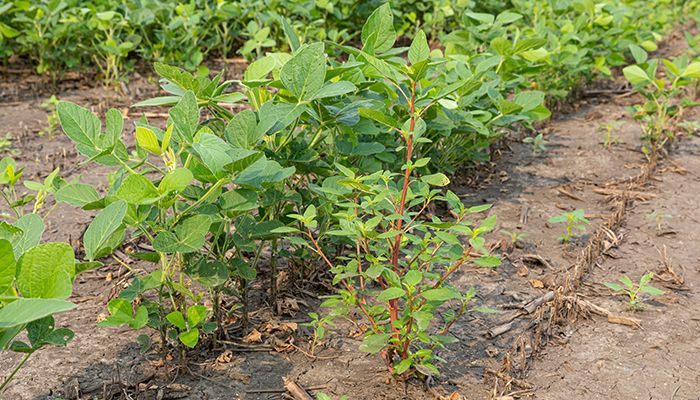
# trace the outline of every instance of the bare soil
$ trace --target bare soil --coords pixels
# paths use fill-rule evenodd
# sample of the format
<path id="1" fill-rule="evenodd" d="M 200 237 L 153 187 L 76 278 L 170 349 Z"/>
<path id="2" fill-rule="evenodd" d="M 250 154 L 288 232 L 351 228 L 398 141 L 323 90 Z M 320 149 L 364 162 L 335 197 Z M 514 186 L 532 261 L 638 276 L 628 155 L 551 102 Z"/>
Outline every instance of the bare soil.
<path id="1" fill-rule="evenodd" d="M 524 333 L 536 326 L 539 317 L 524 311 L 526 305 L 550 293 L 590 239 L 586 232 L 565 246 L 558 239 L 564 227 L 548 224 L 548 218 L 565 210 L 584 209 L 591 223 L 588 234 L 605 223 L 614 207 L 600 191 L 610 182 L 637 175 L 645 161 L 639 149 L 639 128 L 623 109 L 634 97 L 600 97 L 578 105 L 579 111 L 553 121 L 544 128 L 549 151 L 533 159 L 530 148 L 516 140 L 507 142 L 488 166 L 461 172 L 452 188 L 469 204 L 493 203 L 500 224 L 489 238 L 490 245 L 503 256 L 503 266 L 490 270 L 468 268 L 453 276 L 454 285 L 477 288 L 478 305 L 500 309 L 501 314 L 469 314 L 451 331 L 461 341 L 442 351 L 441 376 L 426 382 L 393 383 L 379 358 L 356 351 L 360 340 L 342 329 L 325 341 L 313 359 L 294 347 L 308 349 L 310 332 L 300 326 L 292 335 L 284 330 L 306 320 L 306 312 L 314 309 L 322 292 L 313 275 L 306 284 L 289 279 L 280 283 L 282 316 L 272 316 L 265 292 L 267 277 L 264 270 L 254 284 L 255 304 L 251 326 L 244 328 L 237 322 L 226 328 L 231 340 L 190 353 L 190 372 L 176 372 L 176 360 L 163 360 L 156 352 L 140 354 L 135 332 L 124 329 L 102 329 L 95 326 L 98 315 L 105 312 L 106 303 L 130 280 L 130 272 L 106 258 L 106 266 L 79 276 L 72 299 L 79 308 L 56 319 L 78 333 L 67 348 L 43 350 L 32 357 L 3 398 L 20 400 L 59 399 L 283 399 L 283 377 L 292 379 L 313 393 L 319 390 L 335 395 L 347 394 L 352 399 L 422 399 L 447 398 L 454 392 L 467 399 L 499 398 L 576 399 L 693 399 L 700 379 L 700 341 L 696 332 L 700 321 L 700 300 L 696 292 L 700 283 L 698 213 L 700 157 L 700 139 L 686 137 L 657 168 L 656 179 L 643 189 L 647 197 L 630 199 L 624 223 L 609 248 L 585 280 L 578 296 L 618 314 L 639 319 L 641 328 L 613 324 L 599 317 L 562 322 L 548 339 L 548 344 L 527 363 L 528 368 L 513 374 L 509 392 L 501 392 L 497 377 L 504 365 L 504 359 Z M 22 79 L 0 85 L 0 98 L 11 99 L 0 103 L 0 135 L 12 134 L 12 148 L 4 151 L 24 166 L 27 179 L 40 179 L 59 166 L 65 180 L 77 178 L 105 189 L 107 169 L 83 166 L 71 143 L 60 133 L 38 135 L 46 125 L 47 111 L 40 106 L 51 93 L 24 93 Z M 153 96 L 157 87 L 153 79 L 133 79 L 126 99 L 105 98 L 103 89 L 78 86 L 60 87 L 60 97 L 104 113 L 107 103 L 122 110 L 131 122 L 140 116 L 125 105 Z M 630 312 L 624 301 L 601 284 L 627 274 L 635 280 L 649 270 L 660 273 L 653 284 L 664 289 L 667 295 L 645 302 L 644 312 Z M 62 204 L 51 214 L 45 240 L 70 241 L 76 248 L 92 215 Z M 622 120 L 617 136 L 621 142 L 605 149 L 601 144 L 601 124 Z M 4 353 L 0 357 L 0 376 L 19 358 Z M 244 339 L 254 329 L 263 332 L 261 344 L 244 344 Z M 500 229 L 526 234 L 523 239 L 512 245 Z M 646 216 L 654 211 L 669 215 L 659 226 Z M 283 264 L 282 273 L 290 277 L 296 272 Z M 130 259 L 131 268 L 146 268 Z"/>

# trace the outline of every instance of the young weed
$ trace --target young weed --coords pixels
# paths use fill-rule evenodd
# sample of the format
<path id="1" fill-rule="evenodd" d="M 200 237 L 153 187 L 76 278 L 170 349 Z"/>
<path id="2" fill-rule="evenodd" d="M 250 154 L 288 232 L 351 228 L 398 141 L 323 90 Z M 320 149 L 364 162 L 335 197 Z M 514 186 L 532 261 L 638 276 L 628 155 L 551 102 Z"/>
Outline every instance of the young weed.
<path id="1" fill-rule="evenodd" d="M 664 294 L 664 291 L 650 285 L 649 284 L 655 274 L 652 271 L 642 276 L 638 283 L 634 283 L 628 276 L 624 275 L 618 280 L 623 284 L 621 285 L 616 283 L 606 282 L 603 284 L 615 293 L 625 293 L 628 297 L 628 304 L 631 310 L 636 311 L 641 311 L 643 308 L 639 298 L 640 293 L 644 293 L 650 296 L 659 296 Z"/>
<path id="2" fill-rule="evenodd" d="M 532 155 L 533 159 L 537 157 L 539 153 L 543 153 L 546 152 L 547 148 L 546 146 L 549 142 L 545 139 L 541 133 L 533 137 L 527 137 L 523 139 L 523 143 L 531 145 Z"/>
<path id="3" fill-rule="evenodd" d="M 566 233 L 560 237 L 560 240 L 565 243 L 569 243 L 574 236 L 573 232 L 574 228 L 585 233 L 585 225 L 591 224 L 589 220 L 585 218 L 585 213 L 583 209 L 576 209 L 575 211 L 569 212 L 564 212 L 558 215 L 549 218 L 548 222 L 553 223 L 562 223 L 565 225 Z"/>
<path id="4" fill-rule="evenodd" d="M 613 146 L 618 144 L 623 143 L 618 137 L 619 133 L 619 129 L 624 121 L 611 121 L 604 124 L 599 125 L 598 129 L 601 131 L 602 138 L 600 142 L 605 148 L 609 149 Z"/>

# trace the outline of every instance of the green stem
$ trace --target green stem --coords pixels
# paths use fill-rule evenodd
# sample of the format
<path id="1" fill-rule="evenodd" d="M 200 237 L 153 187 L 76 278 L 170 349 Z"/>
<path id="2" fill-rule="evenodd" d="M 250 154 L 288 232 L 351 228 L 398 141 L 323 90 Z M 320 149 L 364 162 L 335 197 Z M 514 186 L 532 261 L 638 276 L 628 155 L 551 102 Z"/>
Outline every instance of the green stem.
<path id="1" fill-rule="evenodd" d="M 6 387 L 14 377 L 16 374 L 22 367 L 33 353 L 34 352 L 31 352 L 26 354 L 26 355 L 22 360 L 6 379 L 4 381 L 0 387 L 0 393 L 2 393 Z"/>

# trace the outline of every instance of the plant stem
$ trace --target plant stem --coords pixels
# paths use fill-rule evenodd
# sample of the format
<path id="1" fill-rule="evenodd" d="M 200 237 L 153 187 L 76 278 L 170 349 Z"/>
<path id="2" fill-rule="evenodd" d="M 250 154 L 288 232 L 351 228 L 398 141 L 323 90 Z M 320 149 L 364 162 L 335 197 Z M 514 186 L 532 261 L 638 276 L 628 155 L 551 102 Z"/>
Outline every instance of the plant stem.
<path id="1" fill-rule="evenodd" d="M 25 355 L 25 356 L 12 372 L 11 372 L 9 376 L 5 378 L 5 379 L 0 387 L 0 393 L 2 393 L 6 387 L 14 377 L 16 374 L 22 367 L 33 353 L 34 352 L 30 352 Z"/>

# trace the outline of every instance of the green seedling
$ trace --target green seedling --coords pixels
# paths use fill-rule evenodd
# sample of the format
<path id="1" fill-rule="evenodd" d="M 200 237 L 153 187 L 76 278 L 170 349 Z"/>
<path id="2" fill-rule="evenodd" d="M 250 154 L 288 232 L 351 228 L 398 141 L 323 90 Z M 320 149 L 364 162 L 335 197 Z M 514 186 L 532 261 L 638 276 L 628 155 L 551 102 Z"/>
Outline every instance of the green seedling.
<path id="1" fill-rule="evenodd" d="M 586 230 L 585 226 L 591 223 L 589 220 L 585 218 L 585 213 L 583 209 L 578 209 L 572 212 L 564 212 L 558 215 L 549 218 L 548 223 L 562 223 L 565 225 L 566 233 L 560 237 L 560 240 L 565 243 L 569 242 L 573 238 L 574 234 L 573 233 L 574 229 L 584 232 Z"/>
<path id="2" fill-rule="evenodd" d="M 621 285 L 616 283 L 606 282 L 603 284 L 615 293 L 625 293 L 628 297 L 628 304 L 631 310 L 638 311 L 642 310 L 643 306 L 640 301 L 639 297 L 640 293 L 644 293 L 650 296 L 659 296 L 664 294 L 664 291 L 650 285 L 649 284 L 655 274 L 653 272 L 649 272 L 641 277 L 639 283 L 635 284 L 628 276 L 624 275 L 618 280 L 623 284 Z"/>
<path id="3" fill-rule="evenodd" d="M 0 155 L 4 154 L 5 153 L 11 153 L 13 150 L 12 146 L 13 142 L 12 138 L 12 134 L 8 132 L 4 137 L 5 138 L 0 137 Z"/>
<path id="4" fill-rule="evenodd" d="M 624 121 L 611 121 L 601 125 L 597 128 L 601 131 L 602 139 L 600 143 L 606 148 L 610 148 L 614 145 L 622 143 L 618 136 L 620 128 Z"/>
<path id="5" fill-rule="evenodd" d="M 671 218 L 671 215 L 667 214 L 662 211 L 654 211 L 646 215 L 646 219 L 649 220 L 654 221 L 656 225 L 657 233 L 662 231 L 662 226 L 665 220 Z"/>
<path id="6" fill-rule="evenodd" d="M 309 352 L 311 356 L 315 356 L 316 345 L 317 347 L 318 342 L 324 339 L 328 331 L 328 327 L 334 327 L 335 325 L 333 321 L 336 315 L 334 314 L 329 314 L 322 317 L 317 313 L 313 312 L 309 314 L 311 321 L 302 325 L 310 327 L 314 330 L 314 335 L 310 347 Z"/>
<path id="7" fill-rule="evenodd" d="M 43 102 L 42 101 L 41 107 L 49 113 L 47 117 L 47 126 L 39 132 L 40 137 L 46 133 L 51 140 L 54 134 L 59 127 L 59 120 L 58 115 L 56 111 L 56 107 L 58 103 L 58 99 L 54 94 L 50 98 Z"/>
<path id="8" fill-rule="evenodd" d="M 547 148 L 548 141 L 544 138 L 541 133 L 533 137 L 527 137 L 523 139 L 523 143 L 531 145 L 533 159 L 537 157 L 538 154 L 546 152 Z"/>

